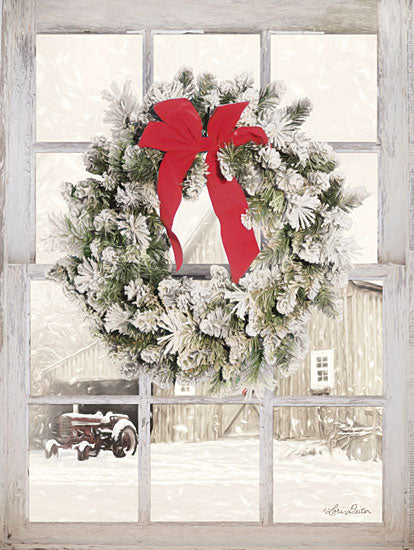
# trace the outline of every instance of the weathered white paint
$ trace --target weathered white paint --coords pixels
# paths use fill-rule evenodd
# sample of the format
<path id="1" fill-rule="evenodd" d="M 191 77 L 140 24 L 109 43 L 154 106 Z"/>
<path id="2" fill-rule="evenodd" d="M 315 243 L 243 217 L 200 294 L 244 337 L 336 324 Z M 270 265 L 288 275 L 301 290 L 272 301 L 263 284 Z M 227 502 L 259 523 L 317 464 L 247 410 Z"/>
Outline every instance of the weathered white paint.
<path id="1" fill-rule="evenodd" d="M 5 404 L 6 400 L 7 392 L 5 373 L 3 367 L 6 363 L 6 336 L 7 327 L 6 323 L 5 290 L 5 286 L 7 283 L 7 246 L 5 238 L 6 206 L 6 185 L 7 179 L 6 156 L 6 137 L 8 121 L 7 116 L 6 89 L 6 64 L 3 54 L 5 37 L 3 33 L 3 1 L 1 0 L 0 5 L 0 125 L 0 243 L 0 398 L 1 400 L 0 411 L 4 420 L 6 416 Z M 0 540 L 5 540 L 6 536 L 5 529 L 5 500 L 4 496 L 6 491 L 7 481 L 6 475 L 7 469 L 7 458 L 5 422 L 0 422 L 0 469 L 3 473 L 0 480 Z"/>
<path id="2" fill-rule="evenodd" d="M 271 78 L 271 63 L 270 54 L 271 56 L 270 47 L 270 32 L 265 30 L 261 32 L 260 41 L 260 87 L 263 88 L 270 82 Z"/>
<path id="3" fill-rule="evenodd" d="M 273 481 L 273 412 L 272 391 L 266 390 L 264 398 L 260 404 L 259 432 L 260 442 L 260 500 L 260 521 L 265 526 L 270 526 L 273 522 L 273 490 L 274 486 Z"/>
<path id="4" fill-rule="evenodd" d="M 3 0 L 3 24 L 4 40 L 3 57 L 5 61 L 5 73 L 7 84 L 7 117 L 10 122 L 7 132 L 7 147 L 6 154 L 9 158 L 7 174 L 7 217 L 14 222 L 7 225 L 6 232 L 9 261 L 18 263 L 34 261 L 35 252 L 35 159 L 33 150 L 35 119 L 35 77 L 34 64 L 35 46 L 34 23 L 34 0 Z"/>
<path id="5" fill-rule="evenodd" d="M 380 144 L 373 142 L 328 142 L 335 152 L 340 153 L 377 153 L 380 149 Z"/>
<path id="6" fill-rule="evenodd" d="M 409 179 L 408 203 L 409 215 L 409 229 L 407 243 L 407 279 L 406 286 L 407 290 L 408 344 L 407 373 L 407 393 L 408 401 L 407 405 L 408 419 L 407 433 L 408 443 L 407 460 L 405 466 L 407 470 L 407 530 L 406 537 L 407 545 L 414 545 L 414 397 L 414 279 L 414 8 L 413 1 L 409 0 L 408 27 L 408 54 L 407 58 L 408 84 L 408 117 L 409 125 L 408 137 L 409 155 L 408 159 Z"/>
<path id="7" fill-rule="evenodd" d="M 34 149 L 36 153 L 83 153 L 87 149 L 91 142 L 38 142 L 34 145 Z"/>
<path id="8" fill-rule="evenodd" d="M 85 549 L 90 550 L 108 550 L 108 545 L 71 545 L 57 545 L 54 542 L 52 545 L 42 544 L 40 549 L 38 544 L 14 544 L 12 548 L 15 550 L 79 550 Z M 352 550 L 378 550 L 378 548 L 385 548 L 388 550 L 407 550 L 406 546 L 403 548 L 400 543 L 379 543 L 375 545 L 353 545 Z M 155 545 L 145 546 L 145 550 L 165 550 L 165 548 L 174 548 L 174 550 L 200 550 L 208 547 L 198 544 L 191 543 L 189 544 L 170 547 Z M 334 547 L 330 541 L 327 546 L 325 543 L 319 543 L 318 548 L 322 550 L 349 550 L 350 547 L 348 543 L 338 542 Z M 287 550 L 306 550 L 310 548 L 307 543 L 291 544 L 286 543 L 282 547 Z M 122 544 L 122 550 L 136 550 L 137 544 L 128 545 Z M 220 546 L 220 550 L 235 550 L 234 544 L 228 543 L 230 545 Z M 269 547 L 259 546 L 253 548 L 262 550 Z M 236 549 L 246 550 L 248 546 L 244 545 Z M 193 535 L 189 533 L 188 540 L 190 540 Z M 186 537 L 187 533 L 184 531 L 182 536 Z M 309 531 L 309 537 L 312 541 L 311 533 Z M 231 535 L 233 530 L 229 530 Z M 243 537 L 236 537 L 240 539 Z"/>
<path id="9" fill-rule="evenodd" d="M 151 383 L 148 375 L 141 375 L 139 378 L 139 395 L 140 399 L 138 409 L 138 518 L 139 523 L 144 525 L 149 524 L 151 515 L 151 435 L 150 431 L 151 421 L 151 407 L 150 403 L 151 393 Z M 153 63 L 154 55 L 153 36 L 151 30 L 144 31 L 142 59 L 143 57 L 142 84 L 143 94 L 148 93 L 153 81 Z"/>
<path id="10" fill-rule="evenodd" d="M 5 337 L 7 326 L 5 323 L 6 312 L 5 303 L 5 287 L 7 280 L 7 248 L 5 239 L 6 187 L 7 178 L 6 159 L 7 110 L 6 95 L 6 63 L 3 55 L 4 43 L 5 37 L 3 33 L 3 1 L 0 0 L 0 119 L 0 398 L 1 400 L 0 411 L 4 420 L 6 417 L 6 412 L 4 408 L 7 393 L 5 375 L 3 367 L 6 363 L 6 344 Z M 4 474 L 0 480 L 0 540 L 5 540 L 5 501 L 7 461 L 6 445 L 5 444 L 6 437 L 5 422 L 0 422 L 0 469 Z"/>
<path id="11" fill-rule="evenodd" d="M 394 266 L 391 273 L 384 283 L 383 298 L 383 331 L 384 353 L 383 359 L 384 369 L 384 391 L 386 399 L 383 411 L 383 511 L 386 530 L 403 538 L 406 520 L 405 498 L 406 478 L 407 428 L 406 370 L 407 366 L 407 296 L 405 282 L 405 267 Z"/>
<path id="12" fill-rule="evenodd" d="M 37 142 L 34 147 L 36 153 L 83 153 L 89 146 L 91 142 Z M 328 142 L 336 153 L 367 153 L 378 152 L 380 148 L 379 144 L 374 142 Z M 263 68 L 268 59 L 269 51 L 261 50 L 261 86 L 265 80 L 265 71 Z M 269 34 L 266 30 L 261 35 L 261 44 L 264 47 L 269 47 Z M 143 57 L 148 63 L 153 56 L 150 50 L 145 50 Z M 147 89 L 146 78 L 150 78 L 148 74 L 143 73 L 143 89 Z M 146 69 L 150 72 L 149 66 L 145 65 Z M 143 43 L 145 46 L 146 38 Z"/>
<path id="13" fill-rule="evenodd" d="M 407 423 L 407 458 L 404 469 L 407 470 L 407 531 L 406 535 L 407 545 L 410 544 L 414 546 L 414 250 L 410 249 L 407 258 L 407 294 L 406 309 L 408 329 L 408 346 L 407 369 L 406 409 Z M 411 198 L 411 217 L 413 212 L 413 204 Z M 414 171 L 414 163 L 410 165 L 410 169 Z M 414 182 L 410 182 L 413 187 Z"/>
<path id="14" fill-rule="evenodd" d="M 402 542 L 386 533 L 381 524 L 374 524 L 369 526 L 355 525 L 336 525 L 282 524 L 264 527 L 257 524 L 214 523 L 207 524 L 157 523 L 144 526 L 133 524 L 69 524 L 65 523 L 45 524 L 31 524 L 28 528 L 28 542 L 37 544 L 41 548 L 48 544 L 53 549 L 65 539 L 72 545 L 79 545 L 78 548 L 93 549 L 103 541 L 109 547 L 123 549 L 129 545 L 147 550 L 199 550 L 203 549 L 218 550 L 274 550 L 280 548 L 292 550 L 307 550 L 311 548 L 329 550 L 363 550 L 376 548 L 404 550 Z"/>
<path id="15" fill-rule="evenodd" d="M 151 482 L 150 433 L 150 422 L 151 414 L 150 405 L 151 383 L 147 375 L 141 375 L 139 381 L 139 390 L 140 400 L 138 410 L 138 491 L 138 500 L 139 504 L 138 515 L 138 521 L 144 525 L 150 523 L 151 503 Z"/>
<path id="16" fill-rule="evenodd" d="M 377 28 L 377 20 L 376 16 L 377 4 L 376 0 L 344 0 L 340 3 L 329 0 L 320 0 L 311 2 L 307 0 L 296 0 L 293 7 L 292 0 L 262 0 L 258 2 L 254 0 L 210 0 L 202 5 L 191 0 L 142 0 L 137 4 L 128 0 L 101 0 L 98 4 L 92 0 L 72 0 L 66 3 L 59 0 L 37 0 L 36 28 L 38 32 L 46 33 L 69 32 L 96 32 L 117 33 L 138 30 L 145 28 L 169 30 L 202 29 L 206 32 L 253 32 L 264 29 L 279 31 L 321 31 L 327 33 L 375 33 Z"/>
<path id="17" fill-rule="evenodd" d="M 25 404 L 25 398 L 28 391 L 28 363 L 29 323 L 28 282 L 25 265 L 9 267 L 7 280 L 6 313 L 6 326 L 8 327 L 6 357 L 6 363 L 2 365 L 6 380 L 7 398 L 5 405 L 6 449 L 8 458 L 7 469 L 7 482 L 5 490 L 5 512 L 6 538 L 18 537 L 23 535 L 28 508 L 28 476 L 26 475 L 28 466 L 27 458 L 28 440 L 28 410 Z"/>
<path id="18" fill-rule="evenodd" d="M 385 279 L 392 266 L 384 264 L 356 264 L 353 269 L 350 270 L 349 277 L 350 280 L 378 280 Z M 204 279 L 210 277 L 210 266 L 213 264 L 183 264 L 178 273 L 173 266 L 172 273 L 173 276 L 191 276 L 195 278 Z M 45 280 L 47 272 L 51 269 L 52 264 L 28 264 L 28 275 L 31 280 Z M 223 267 L 229 268 L 227 264 L 219 264 Z"/>
<path id="19" fill-rule="evenodd" d="M 360 406 L 373 407 L 383 407 L 386 399 L 382 396 L 359 396 L 305 395 L 303 396 L 275 396 L 270 399 L 272 406 L 304 407 L 327 406 L 356 407 Z M 43 396 L 32 396 L 27 398 L 28 404 L 94 404 L 138 404 L 142 401 L 141 396 L 127 395 L 95 395 L 77 394 L 75 395 L 62 396 L 57 395 Z M 170 397 L 150 396 L 148 400 L 150 404 L 213 404 L 219 402 L 231 404 L 254 404 L 258 405 L 264 402 L 257 398 L 251 398 L 240 396 L 217 397 L 207 396 L 178 396 Z"/>
<path id="20" fill-rule="evenodd" d="M 143 96 L 147 93 L 151 87 L 153 82 L 154 64 L 154 50 L 153 33 L 149 30 L 144 31 L 142 47 L 143 47 L 142 57 L 143 61 L 142 79 L 142 84 Z"/>
<path id="21" fill-rule="evenodd" d="M 384 301 L 385 378 L 387 385 L 387 400 L 381 396 L 347 396 L 265 397 L 264 401 L 252 400 L 261 408 L 261 520 L 264 524 L 272 522 L 272 506 L 269 438 L 272 433 L 270 414 L 273 406 L 313 406 L 317 405 L 362 406 L 385 406 L 384 466 L 385 525 L 269 525 L 265 527 L 254 524 L 149 524 L 150 498 L 149 482 L 150 478 L 149 413 L 151 403 L 216 402 L 216 397 L 155 398 L 149 395 L 149 381 L 140 378 L 140 396 L 84 396 L 28 398 L 28 279 L 44 279 L 48 266 L 10 266 L 7 290 L 7 359 L 2 354 L 2 367 L 8 381 L 8 403 L 3 399 L 3 417 L 7 417 L 8 477 L 5 484 L 6 522 L 13 548 L 96 548 L 111 547 L 156 549 L 241 548 L 272 549 L 276 547 L 343 549 L 404 548 L 406 468 L 406 425 L 404 416 L 407 315 L 407 296 L 410 300 L 410 357 L 414 358 L 414 258 L 409 258 L 407 279 L 403 269 L 390 265 L 359 265 L 350 273 L 353 279 L 385 279 Z M 139 407 L 140 431 L 139 481 L 141 510 L 138 524 L 27 524 L 27 410 L 25 403 L 133 403 Z M 260 2 L 228 0 L 210 2 L 208 12 L 189 0 L 164 2 L 141 1 L 139 9 L 129 0 L 93 2 L 76 0 L 66 3 L 55 0 L 37 0 L 37 23 L 41 32 L 81 32 L 90 29 L 100 32 L 117 32 L 145 28 L 203 28 L 217 32 L 258 32 L 263 29 L 338 32 L 376 32 L 376 0 L 350 0 L 334 6 L 327 0 L 291 2 L 282 0 L 276 8 L 270 0 Z M 9 229 L 12 262 L 28 262 L 34 249 L 33 168 L 33 47 L 33 0 L 4 0 L 3 13 L 7 27 L 3 35 L 3 53 L 7 52 L 7 63 L 2 65 L 2 90 L 7 89 L 7 96 L 0 106 L 0 151 L 13 152 L 6 166 L 0 162 L 0 182 L 20 185 L 19 198 L 23 187 L 22 202 L 11 204 L 13 216 Z M 407 162 L 404 138 L 407 129 L 404 111 L 404 61 L 406 0 L 380 0 L 380 141 L 385 150 L 381 155 L 381 198 L 383 222 L 380 232 L 381 259 L 400 263 L 404 258 L 406 212 L 408 203 L 404 172 Z M 151 32 L 144 33 L 144 91 L 152 79 L 152 47 Z M 36 151 L 82 152 L 88 144 L 37 144 Z M 378 151 L 377 143 L 333 144 L 336 151 Z M 183 266 L 179 273 L 206 278 L 209 266 Z M 262 32 L 262 83 L 268 78 L 266 44 L 268 32 Z M 410 473 L 410 535 L 414 533 L 414 475 Z M 18 114 L 19 123 L 8 132 L 8 140 L 1 135 Z M 408 461 L 414 465 L 414 439 L 411 435 Z M 410 396 L 414 395 L 414 374 L 410 371 Z M 28 213 L 33 217 L 20 226 L 21 216 Z M 25 239 L 17 235 L 16 227 L 29 237 Z M 414 405 L 409 418 L 414 425 Z M 222 402 L 241 402 L 228 397 Z M 0 191 L 0 209 L 5 200 Z"/>
<path id="22" fill-rule="evenodd" d="M 378 5 L 379 28 L 378 33 L 378 136 L 381 147 L 379 157 L 379 189 L 378 193 L 379 215 L 379 231 L 378 240 L 379 261 L 404 264 L 405 260 L 408 212 L 406 207 L 408 194 L 407 171 L 407 136 L 408 132 L 406 99 L 407 89 L 407 0 L 379 0 Z"/>
<path id="23" fill-rule="evenodd" d="M 1 5 L 1 31 L 0 127 L 0 272 L 1 374 L 0 378 L 1 390 L 2 442 L 1 446 L 2 466 L 7 463 L 7 468 L 2 468 L 0 500 L 2 535 L 4 525 L 4 538 L 21 536 L 28 503 L 27 494 L 26 440 L 28 436 L 25 397 L 28 376 L 26 359 L 28 348 L 26 339 L 28 326 L 27 303 L 27 294 L 21 290 L 27 281 L 25 265 L 8 271 L 7 260 L 27 262 L 34 258 L 35 243 L 34 226 L 34 155 L 31 147 L 34 135 L 34 0 L 2 0 Z M 13 224 L 6 221 L 13 220 Z"/>

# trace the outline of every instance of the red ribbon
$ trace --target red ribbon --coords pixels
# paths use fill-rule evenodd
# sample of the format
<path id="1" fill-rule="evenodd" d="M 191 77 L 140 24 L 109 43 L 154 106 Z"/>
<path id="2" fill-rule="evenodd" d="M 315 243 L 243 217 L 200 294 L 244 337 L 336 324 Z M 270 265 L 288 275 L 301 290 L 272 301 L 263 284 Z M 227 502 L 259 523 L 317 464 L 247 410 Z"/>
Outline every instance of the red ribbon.
<path id="1" fill-rule="evenodd" d="M 249 208 L 243 191 L 237 180 L 227 181 L 221 173 L 217 153 L 220 148 L 231 142 L 236 146 L 252 141 L 258 144 L 266 144 L 268 139 L 263 129 L 256 127 L 244 127 L 234 128 L 248 102 L 237 103 L 220 106 L 216 108 L 208 123 L 207 129 L 208 137 L 202 137 L 202 122 L 197 111 L 190 101 L 184 98 L 161 101 L 153 107 L 163 122 L 149 122 L 139 142 L 139 146 L 166 151 L 159 169 L 157 189 L 160 205 L 160 217 L 167 231 L 174 252 L 177 270 L 181 267 L 183 260 L 183 252 L 177 236 L 172 231 L 174 217 L 181 202 L 182 194 L 181 185 L 197 154 L 201 152 L 207 152 L 206 160 L 209 170 L 207 186 L 212 205 L 221 225 L 221 237 L 229 263 L 233 281 L 237 283 L 260 251 L 253 231 L 248 229 L 242 224 L 241 217 Z"/>

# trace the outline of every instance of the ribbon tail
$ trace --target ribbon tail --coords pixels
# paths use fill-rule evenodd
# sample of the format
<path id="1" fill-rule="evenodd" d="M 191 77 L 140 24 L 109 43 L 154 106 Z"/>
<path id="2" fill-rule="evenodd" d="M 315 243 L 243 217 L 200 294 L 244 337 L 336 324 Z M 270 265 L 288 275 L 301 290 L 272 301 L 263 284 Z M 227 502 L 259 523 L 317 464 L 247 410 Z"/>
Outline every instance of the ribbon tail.
<path id="1" fill-rule="evenodd" d="M 209 152 L 206 159 L 209 169 L 207 185 L 213 208 L 220 222 L 222 242 L 229 262 L 233 282 L 238 283 L 260 251 L 254 233 L 253 229 L 248 229 L 242 224 L 241 217 L 249 208 L 243 190 L 235 178 L 230 182 L 224 179 L 220 172 L 219 164 L 215 152 Z"/>
<path id="2" fill-rule="evenodd" d="M 183 261 L 183 253 L 181 245 L 177 236 L 172 230 L 175 215 L 181 202 L 182 195 L 181 184 L 193 162 L 195 154 L 191 152 L 173 151 L 169 151 L 164 156 L 159 169 L 157 189 L 158 195 L 160 202 L 160 218 L 166 229 L 174 254 L 177 272 L 181 268 Z"/>

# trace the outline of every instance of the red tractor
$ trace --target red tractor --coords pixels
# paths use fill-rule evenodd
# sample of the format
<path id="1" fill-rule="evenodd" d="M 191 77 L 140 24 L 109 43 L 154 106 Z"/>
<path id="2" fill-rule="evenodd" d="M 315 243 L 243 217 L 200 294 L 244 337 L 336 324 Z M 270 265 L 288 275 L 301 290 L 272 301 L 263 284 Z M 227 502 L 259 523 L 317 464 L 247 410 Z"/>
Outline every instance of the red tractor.
<path id="1" fill-rule="evenodd" d="M 76 449 L 78 460 L 83 461 L 91 457 L 96 457 L 101 450 L 111 450 L 118 459 L 130 454 L 135 454 L 138 442 L 137 431 L 134 425 L 126 414 L 117 414 L 109 412 L 104 415 L 99 411 L 94 414 L 70 413 L 63 414 L 57 419 L 56 428 L 56 438 L 48 440 L 45 445 L 45 457 L 58 456 L 60 449 Z"/>

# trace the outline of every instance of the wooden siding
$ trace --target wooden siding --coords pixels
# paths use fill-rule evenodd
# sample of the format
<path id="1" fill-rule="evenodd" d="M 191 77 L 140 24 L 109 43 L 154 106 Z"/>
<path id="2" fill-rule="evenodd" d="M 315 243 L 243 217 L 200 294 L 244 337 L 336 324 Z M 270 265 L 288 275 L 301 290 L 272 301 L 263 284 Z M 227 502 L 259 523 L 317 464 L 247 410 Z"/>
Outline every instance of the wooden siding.
<path id="1" fill-rule="evenodd" d="M 350 282 L 342 292 L 343 311 L 342 320 L 334 320 L 315 310 L 309 325 L 311 350 L 334 349 L 334 387 L 329 389 L 329 395 L 382 395 L 383 357 L 382 287 L 368 282 Z M 235 405 L 155 404 L 152 411 L 153 417 L 152 442 L 199 441 L 218 438 L 229 435 L 228 425 L 232 422 L 247 434 L 258 433 L 259 412 L 248 420 L 251 425 L 246 425 L 246 416 L 251 412 L 253 405 Z M 121 389 L 119 367 L 105 357 L 100 344 L 94 344 L 45 368 L 43 380 L 52 393 L 64 395 L 78 392 L 83 388 L 99 394 L 99 380 L 105 380 L 106 393 L 118 393 L 115 388 Z M 293 410 L 287 407 L 278 409 L 276 427 L 277 437 L 283 439 L 294 437 L 309 437 L 316 438 L 321 436 L 320 413 L 317 408 L 297 407 Z M 311 361 L 309 353 L 300 369 L 289 377 L 276 374 L 278 386 L 274 394 L 280 396 L 311 395 Z M 174 386 L 163 390 L 153 383 L 153 396 L 158 397 L 173 397 L 175 392 Z M 362 407 L 353 409 L 355 423 L 363 425 L 367 422 L 367 411 Z M 197 384 L 196 395 L 209 395 L 209 382 Z M 125 382 L 125 393 L 133 393 L 137 384 Z M 39 423 L 44 423 L 44 413 L 32 427 L 32 440 Z M 49 412 L 55 417 L 58 413 L 58 409 L 52 407 Z M 349 414 L 340 414 L 340 420 L 345 422 Z"/>
<path id="2" fill-rule="evenodd" d="M 383 324 L 382 319 L 382 289 L 378 284 L 350 282 L 343 292 L 344 315 L 340 321 L 336 321 L 315 310 L 309 325 L 311 340 L 311 350 L 334 349 L 334 376 L 335 384 L 329 395 L 381 395 L 383 374 L 382 339 Z M 247 429 L 242 419 L 250 409 L 251 405 L 227 405 L 207 406 L 190 404 L 186 406 L 169 404 L 171 405 L 154 405 L 152 440 L 158 442 L 189 441 L 200 441 L 206 439 L 214 439 L 225 435 L 226 427 L 235 414 L 239 412 L 238 422 L 247 434 L 258 433 L 259 418 L 257 414 L 255 429 Z M 275 434 L 279 439 L 296 438 L 319 438 L 323 432 L 321 414 L 317 407 L 278 408 L 275 426 Z M 284 396 L 307 395 L 312 394 L 310 387 L 310 353 L 301 368 L 288 378 L 277 374 L 278 385 L 275 395 Z M 370 409 L 359 407 L 353 409 L 353 421 L 363 425 L 370 421 Z M 154 397 L 173 397 L 175 388 L 162 389 L 153 384 Z M 197 385 L 196 395 L 208 395 L 208 381 Z M 345 422 L 350 418 L 349 413 L 343 409 L 337 413 L 337 420 Z M 380 423 L 380 417 L 375 418 Z"/>
<path id="3" fill-rule="evenodd" d="M 382 394 L 383 348 L 382 334 L 383 330 L 382 305 L 382 287 L 369 283 L 350 282 L 343 292 L 343 315 L 341 320 L 337 321 L 329 318 L 318 310 L 313 313 L 309 326 L 309 331 L 311 339 L 311 350 L 319 350 L 334 349 L 334 376 L 335 384 L 330 393 L 334 395 L 361 395 L 365 394 L 378 395 Z M 277 376 L 279 387 L 277 391 L 277 395 L 305 395 L 310 393 L 310 376 L 311 362 L 309 354 L 305 360 L 303 367 L 290 377 Z"/>

